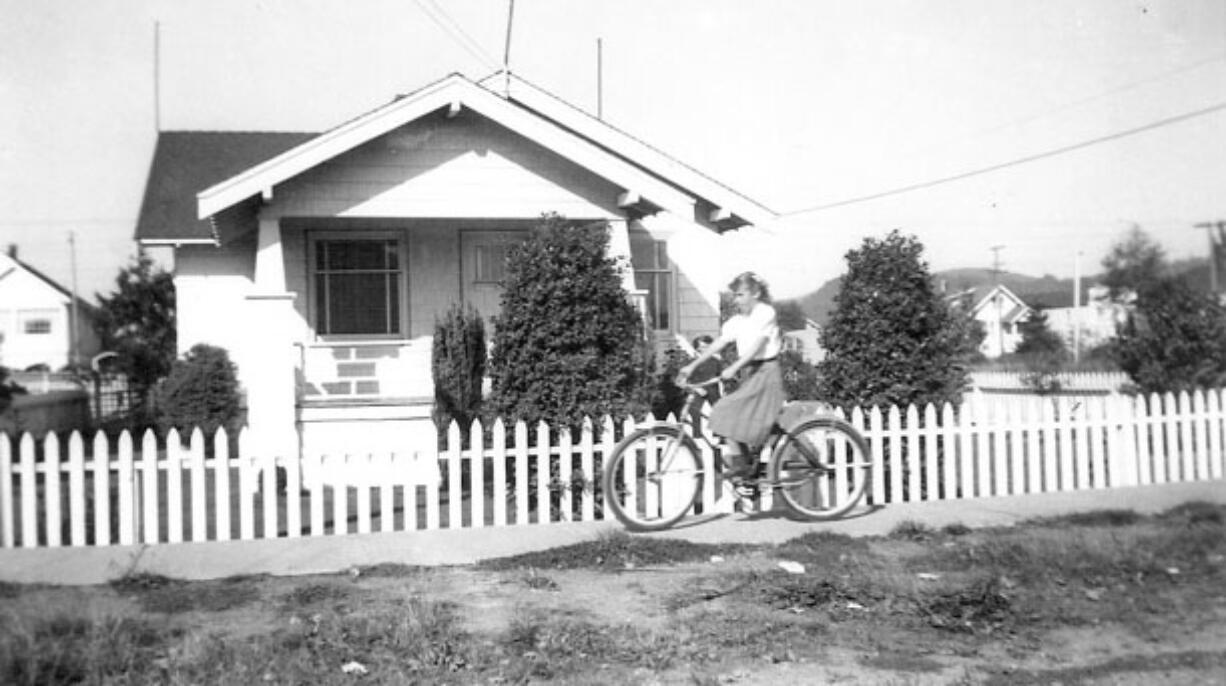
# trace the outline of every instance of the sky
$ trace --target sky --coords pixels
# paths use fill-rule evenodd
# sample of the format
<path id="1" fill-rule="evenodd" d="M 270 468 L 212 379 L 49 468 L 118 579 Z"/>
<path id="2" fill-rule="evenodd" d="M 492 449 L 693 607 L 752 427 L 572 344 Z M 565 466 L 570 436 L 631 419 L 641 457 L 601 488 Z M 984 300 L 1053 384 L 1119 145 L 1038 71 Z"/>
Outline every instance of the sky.
<path id="1" fill-rule="evenodd" d="M 746 268 L 762 272 L 780 298 L 804 294 L 843 272 L 846 252 L 898 228 L 922 241 L 930 268 L 991 267 L 1037 276 L 1096 272 L 1109 247 L 1137 224 L 1175 259 L 1207 255 L 1208 239 L 1199 222 L 1226 220 L 1226 4 L 1218 0 L 988 0 L 934 1 L 759 0 L 517 0 L 512 7 L 510 70 L 589 112 L 600 108 L 605 120 L 776 211 L 779 220 L 731 235 L 721 256 L 731 275 Z M 455 71 L 477 80 L 499 68 L 505 55 L 510 0 L 0 0 L 0 245 L 17 244 L 21 258 L 70 287 L 74 271 L 80 294 L 105 293 L 136 250 L 132 237 L 158 129 L 323 131 Z"/>

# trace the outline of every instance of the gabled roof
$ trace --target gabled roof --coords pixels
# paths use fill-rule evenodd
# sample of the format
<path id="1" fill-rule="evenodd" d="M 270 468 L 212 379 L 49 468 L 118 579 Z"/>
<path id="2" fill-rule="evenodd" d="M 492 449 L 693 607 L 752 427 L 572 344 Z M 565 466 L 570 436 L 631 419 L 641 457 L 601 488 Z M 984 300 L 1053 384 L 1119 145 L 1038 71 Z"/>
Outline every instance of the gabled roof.
<path id="1" fill-rule="evenodd" d="M 1001 309 L 1001 321 L 1013 322 L 1025 319 L 1032 309 L 1019 297 L 1004 285 L 999 284 L 994 286 L 980 298 L 972 309 L 972 313 L 976 314 L 992 304 L 997 296 L 1004 298 L 1007 307 Z"/>
<path id="2" fill-rule="evenodd" d="M 624 189 L 624 203 L 629 204 L 641 197 L 644 205 L 663 208 L 679 214 L 693 211 L 698 198 L 715 208 L 710 220 L 722 228 L 733 228 L 772 216 L 770 211 L 598 120 L 592 119 L 525 82 L 516 79 L 516 90 L 507 98 L 458 74 L 454 74 L 291 148 L 272 158 L 228 177 L 197 193 L 197 219 L 205 219 L 255 196 L 269 192 L 275 186 L 394 129 L 444 108 L 453 111 L 467 107 L 487 118 L 601 176 Z"/>
<path id="3" fill-rule="evenodd" d="M 71 291 L 29 264 L 11 255 L 0 254 L 0 285 L 8 277 L 18 270 L 24 271 L 43 283 L 71 303 L 74 297 Z M 78 296 L 76 299 L 83 312 L 90 314 L 95 310 L 94 305 Z"/>
<path id="4" fill-rule="evenodd" d="M 317 133 L 285 132 L 227 132 L 172 131 L 159 133 L 136 229 L 136 239 L 144 244 L 206 242 L 213 243 L 210 221 L 197 219 L 195 197 L 200 191 L 282 153 L 315 137 Z"/>

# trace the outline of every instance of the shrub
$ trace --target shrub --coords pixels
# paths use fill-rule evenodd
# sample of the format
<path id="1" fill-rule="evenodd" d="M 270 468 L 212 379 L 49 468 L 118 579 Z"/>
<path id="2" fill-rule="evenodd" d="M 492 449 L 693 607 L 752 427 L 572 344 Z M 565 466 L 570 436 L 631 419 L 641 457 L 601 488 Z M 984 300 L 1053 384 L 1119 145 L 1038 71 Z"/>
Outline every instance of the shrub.
<path id="1" fill-rule="evenodd" d="M 175 428 L 182 432 L 187 432 L 198 426 L 208 435 L 223 427 L 233 431 L 241 415 L 240 397 L 235 367 L 224 348 L 203 344 L 196 344 L 181 359 L 174 361 L 168 377 L 157 387 L 156 398 L 157 425 L 164 431 Z"/>
<path id="2" fill-rule="evenodd" d="M 494 344 L 490 364 L 492 391 L 489 403 L 494 411 L 510 420 L 541 421 L 563 426 L 577 426 L 584 416 L 641 414 L 646 408 L 651 382 L 648 348 L 644 345 L 643 322 L 621 285 L 621 269 L 630 267 L 608 257 L 609 233 L 606 224 L 574 225 L 555 215 L 545 215 L 524 243 L 512 248 L 507 261 L 500 315 L 495 318 Z"/>
<path id="3" fill-rule="evenodd" d="M 1174 279 L 1161 279 L 1142 284 L 1137 295 L 1136 304 L 1127 321 L 1119 330 L 1112 349 L 1115 360 L 1142 392 L 1169 392 L 1206 387 L 1218 387 L 1226 382 L 1226 309 L 1212 295 L 1195 292 L 1181 281 Z"/>
<path id="4" fill-rule="evenodd" d="M 829 325 L 822 330 L 821 341 L 827 355 L 818 366 L 821 398 L 845 407 L 958 402 L 967 383 L 967 363 L 973 353 L 975 340 L 968 328 L 936 292 L 918 240 L 894 230 L 884 240 L 866 239 L 860 249 L 847 252 L 848 272 L 843 278 Z"/>
<path id="5" fill-rule="evenodd" d="M 484 322 L 475 309 L 456 304 L 440 320 L 436 318 L 432 357 L 432 371 L 435 397 L 434 414 L 436 425 L 444 431 L 453 419 L 466 430 L 479 415 L 482 402 L 482 386 L 486 365 L 486 342 Z"/>

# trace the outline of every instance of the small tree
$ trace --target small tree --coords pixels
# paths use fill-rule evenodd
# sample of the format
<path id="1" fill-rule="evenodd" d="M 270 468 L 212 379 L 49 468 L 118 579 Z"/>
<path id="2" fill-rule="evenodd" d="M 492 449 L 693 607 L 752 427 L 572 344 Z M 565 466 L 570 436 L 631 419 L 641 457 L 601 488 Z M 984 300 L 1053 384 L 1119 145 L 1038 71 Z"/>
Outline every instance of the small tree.
<path id="1" fill-rule="evenodd" d="M 185 434 L 198 426 L 209 436 L 222 427 L 233 430 L 241 416 L 239 387 L 235 367 L 225 349 L 205 344 L 195 344 L 181 359 L 174 362 L 167 378 L 157 387 L 155 403 L 158 427 L 164 431 L 174 428 Z"/>
<path id="2" fill-rule="evenodd" d="M 493 384 L 489 405 L 508 419 L 576 426 L 584 416 L 623 415 L 644 412 L 652 381 L 649 349 L 644 344 L 642 321 L 621 285 L 621 269 L 630 268 L 608 257 L 609 234 L 607 224 L 574 225 L 555 215 L 545 215 L 526 241 L 512 249 L 508 255 L 500 315 L 495 318 L 494 346 L 489 366 Z"/>
<path id="3" fill-rule="evenodd" d="M 94 325 L 104 349 L 119 353 L 117 364 L 142 398 L 157 382 L 169 373 L 176 356 L 175 293 L 171 274 L 155 266 L 150 258 L 141 251 L 116 277 L 114 291 L 108 296 L 97 295 L 100 306 Z"/>
<path id="4" fill-rule="evenodd" d="M 1021 339 L 1013 355 L 1021 360 L 1026 369 L 1022 376 L 1022 382 L 1042 396 L 1060 391 L 1061 385 L 1058 376 L 1068 358 L 1068 353 L 1064 341 L 1049 326 L 1046 313 L 1037 309 L 1023 322 L 1018 326 Z"/>
<path id="5" fill-rule="evenodd" d="M 482 386 L 486 365 L 486 343 L 484 322 L 475 309 L 456 304 L 440 319 L 436 319 L 432 355 L 432 370 L 435 398 L 434 413 L 436 425 L 444 431 L 453 419 L 466 429 L 479 414 L 482 402 Z"/>
<path id="6" fill-rule="evenodd" d="M 1226 383 L 1226 309 L 1212 296 L 1194 291 L 1185 283 L 1173 277 L 1144 283 L 1138 293 L 1134 309 L 1118 332 L 1112 347 L 1112 356 L 1142 392 L 1161 392 L 1189 390 L 1199 387 L 1219 387 Z"/>
<path id="7" fill-rule="evenodd" d="M 1138 226 L 1134 225 L 1124 236 L 1112 246 L 1108 254 L 1101 262 L 1105 272 L 1101 283 L 1109 288 L 1111 297 L 1117 299 L 1127 292 L 1137 292 L 1143 285 L 1159 280 L 1167 270 L 1164 251 L 1151 237 Z"/>
<path id="8" fill-rule="evenodd" d="M 967 382 L 967 360 L 973 352 L 969 335 L 934 288 L 927 265 L 921 258 L 923 247 L 914 237 L 904 236 L 896 229 L 883 240 L 866 239 L 860 249 L 847 252 L 848 270 L 835 301 L 835 308 L 828 326 L 823 329 L 820 340 L 828 355 L 818 365 L 820 391 L 824 399 L 843 406 L 904 405 L 958 401 Z"/>

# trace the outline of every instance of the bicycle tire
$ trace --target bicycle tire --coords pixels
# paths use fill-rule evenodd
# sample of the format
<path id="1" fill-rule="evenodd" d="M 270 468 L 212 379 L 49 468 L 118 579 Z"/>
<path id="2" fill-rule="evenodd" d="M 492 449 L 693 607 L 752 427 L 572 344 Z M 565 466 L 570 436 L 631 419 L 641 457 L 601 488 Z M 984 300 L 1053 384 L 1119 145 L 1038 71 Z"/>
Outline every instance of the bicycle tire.
<path id="1" fill-rule="evenodd" d="M 685 516 L 693 507 L 701 489 L 702 465 L 698 449 L 690 437 L 677 425 L 662 425 L 635 430 L 618 443 L 604 465 L 603 486 L 606 503 L 620 522 L 633 531 L 654 531 L 668 528 Z M 670 444 L 677 447 L 661 470 L 660 461 Z"/>
<path id="2" fill-rule="evenodd" d="M 804 422 L 786 434 L 775 449 L 770 465 L 770 478 L 773 486 L 791 512 L 798 517 L 807 520 L 827 520 L 841 517 L 853 508 L 863 497 L 871 475 L 873 463 L 867 440 L 846 421 L 832 417 L 819 417 Z"/>

